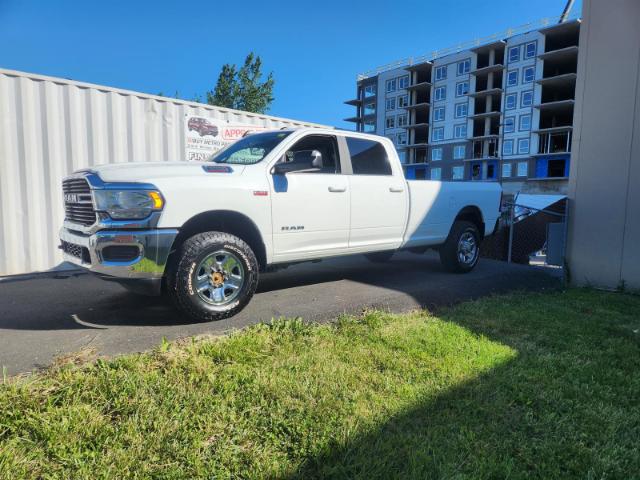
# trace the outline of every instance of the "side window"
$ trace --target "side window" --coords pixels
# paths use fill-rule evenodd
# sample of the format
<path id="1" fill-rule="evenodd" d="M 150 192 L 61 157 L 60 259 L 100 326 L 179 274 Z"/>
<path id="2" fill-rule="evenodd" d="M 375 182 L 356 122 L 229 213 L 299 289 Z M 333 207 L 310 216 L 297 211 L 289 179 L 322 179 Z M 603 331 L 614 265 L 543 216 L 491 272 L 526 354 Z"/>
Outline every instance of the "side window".
<path id="1" fill-rule="evenodd" d="M 338 174 L 341 172 L 336 138 L 332 136 L 316 135 L 310 135 L 303 138 L 296 143 L 288 150 L 280 161 L 295 164 L 289 172 L 306 173 Z"/>
<path id="2" fill-rule="evenodd" d="M 350 155 L 353 173 L 355 175 L 393 175 L 385 147 L 380 143 L 372 140 L 348 137 L 346 139 Z"/>

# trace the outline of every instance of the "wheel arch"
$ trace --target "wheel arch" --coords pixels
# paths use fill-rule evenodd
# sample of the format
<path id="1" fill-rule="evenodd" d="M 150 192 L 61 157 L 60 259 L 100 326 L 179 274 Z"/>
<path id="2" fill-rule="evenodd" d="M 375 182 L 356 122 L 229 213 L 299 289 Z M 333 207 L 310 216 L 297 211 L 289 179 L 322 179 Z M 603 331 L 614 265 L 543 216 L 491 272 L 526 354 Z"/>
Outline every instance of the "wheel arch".
<path id="1" fill-rule="evenodd" d="M 231 234 L 240 238 L 250 246 L 254 253 L 261 269 L 265 269 L 267 262 L 266 247 L 261 232 L 255 223 L 247 216 L 239 212 L 228 210 L 213 210 L 200 213 L 188 219 L 180 229 L 172 247 L 172 253 L 178 250 L 183 243 L 189 238 L 197 234 L 209 231 L 218 231 Z"/>
<path id="2" fill-rule="evenodd" d="M 474 205 L 468 205 L 461 209 L 455 217 L 454 221 L 468 221 L 472 223 L 477 227 L 482 240 L 485 235 L 485 225 L 482 213 L 478 207 Z"/>

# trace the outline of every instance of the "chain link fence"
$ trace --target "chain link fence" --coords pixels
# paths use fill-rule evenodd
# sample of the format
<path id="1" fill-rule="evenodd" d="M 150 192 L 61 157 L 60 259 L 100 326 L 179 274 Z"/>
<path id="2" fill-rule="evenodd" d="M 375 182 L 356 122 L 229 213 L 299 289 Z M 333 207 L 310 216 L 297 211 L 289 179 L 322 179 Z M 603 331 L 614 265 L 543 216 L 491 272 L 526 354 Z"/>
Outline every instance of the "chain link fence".
<path id="1" fill-rule="evenodd" d="M 524 201 L 518 196 L 504 202 L 497 232 L 493 236 L 486 239 L 480 253 L 485 257 L 513 263 L 561 269 L 564 277 L 565 269 L 565 259 L 568 218 L 568 201 L 566 197 L 555 196 L 548 200 Z"/>

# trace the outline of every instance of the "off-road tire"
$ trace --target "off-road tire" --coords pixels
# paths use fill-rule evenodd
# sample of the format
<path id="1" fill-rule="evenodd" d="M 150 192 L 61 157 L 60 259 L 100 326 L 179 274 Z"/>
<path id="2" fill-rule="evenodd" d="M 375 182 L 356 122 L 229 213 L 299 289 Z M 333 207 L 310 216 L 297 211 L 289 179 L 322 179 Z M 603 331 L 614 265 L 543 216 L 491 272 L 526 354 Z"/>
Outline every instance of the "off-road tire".
<path id="1" fill-rule="evenodd" d="M 471 271 L 476 266 L 479 257 L 480 235 L 478 228 L 474 223 L 466 221 L 455 221 L 445 242 L 439 249 L 440 260 L 445 270 L 455 273 L 466 273 Z M 473 260 L 468 263 L 462 262 L 459 256 L 459 244 L 462 236 L 470 233 L 474 237 L 477 251 Z"/>
<path id="2" fill-rule="evenodd" d="M 381 252 L 376 252 L 365 254 L 365 256 L 370 262 L 377 263 L 385 263 L 391 260 L 395 252 L 393 251 L 379 251 Z"/>
<path id="3" fill-rule="evenodd" d="M 167 283 L 167 294 L 178 309 L 196 321 L 210 321 L 219 320 L 233 316 L 242 310 L 250 301 L 257 287 L 259 275 L 259 265 L 254 253 L 247 243 L 233 235 L 221 232 L 205 232 L 193 236 L 185 241 L 177 252 L 175 257 L 168 268 Z M 240 262 L 244 270 L 244 281 L 240 289 L 240 293 L 229 304 L 223 305 L 208 304 L 201 298 L 193 287 L 194 270 L 202 260 L 212 253 L 220 250 L 227 251 L 236 257 Z"/>

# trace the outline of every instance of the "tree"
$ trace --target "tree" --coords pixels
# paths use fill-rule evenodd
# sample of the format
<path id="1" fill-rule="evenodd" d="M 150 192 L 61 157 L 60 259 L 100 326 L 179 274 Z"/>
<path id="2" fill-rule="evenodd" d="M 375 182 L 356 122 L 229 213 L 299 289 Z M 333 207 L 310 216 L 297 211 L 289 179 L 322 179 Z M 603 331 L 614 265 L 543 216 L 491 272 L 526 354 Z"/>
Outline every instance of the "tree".
<path id="1" fill-rule="evenodd" d="M 215 105 L 228 108 L 236 108 L 236 95 L 237 85 L 236 76 L 237 74 L 235 65 L 225 64 L 220 73 L 214 91 L 207 92 L 207 103 L 211 105 Z"/>
<path id="2" fill-rule="evenodd" d="M 259 113 L 266 113 L 274 99 L 273 94 L 274 81 L 273 73 L 269 73 L 266 80 L 262 83 L 262 63 L 260 57 L 251 52 L 247 56 L 242 67 L 238 71 L 235 64 L 225 64 L 222 68 L 214 90 L 207 92 L 207 104 Z"/>
<path id="3" fill-rule="evenodd" d="M 238 109 L 248 111 L 259 113 L 265 113 L 268 109 L 274 99 L 272 94 L 274 83 L 273 74 L 269 73 L 265 82 L 260 81 L 262 76 L 261 67 L 261 60 L 259 56 L 254 57 L 254 53 L 250 53 L 246 58 L 243 66 L 238 73 Z"/>

